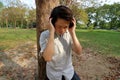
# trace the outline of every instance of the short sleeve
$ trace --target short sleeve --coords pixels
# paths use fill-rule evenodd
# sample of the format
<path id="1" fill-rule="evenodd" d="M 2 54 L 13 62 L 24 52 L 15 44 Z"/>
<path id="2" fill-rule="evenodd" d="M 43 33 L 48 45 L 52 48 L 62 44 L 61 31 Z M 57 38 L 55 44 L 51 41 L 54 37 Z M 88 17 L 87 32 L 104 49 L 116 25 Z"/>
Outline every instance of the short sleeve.
<path id="1" fill-rule="evenodd" d="M 42 32 L 40 36 L 40 41 L 39 42 L 41 49 L 40 51 L 41 53 L 45 51 L 44 50 L 46 47 L 48 40 L 47 42 L 48 36 L 48 35 L 46 31 L 44 32 Z"/>

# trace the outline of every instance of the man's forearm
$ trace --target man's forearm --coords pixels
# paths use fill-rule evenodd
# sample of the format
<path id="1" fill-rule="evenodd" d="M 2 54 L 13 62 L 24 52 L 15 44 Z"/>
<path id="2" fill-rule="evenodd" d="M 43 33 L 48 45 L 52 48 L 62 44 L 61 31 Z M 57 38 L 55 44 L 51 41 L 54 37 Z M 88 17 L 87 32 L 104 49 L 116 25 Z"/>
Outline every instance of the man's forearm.
<path id="1" fill-rule="evenodd" d="M 73 41 L 73 50 L 78 54 L 80 54 L 82 50 L 82 47 L 79 41 L 78 40 L 76 35 L 75 32 L 71 32 L 73 33 L 70 33 Z"/>
<path id="2" fill-rule="evenodd" d="M 52 57 L 54 53 L 54 32 L 50 32 L 50 36 L 49 37 L 48 42 L 44 51 L 43 56 L 46 62 L 47 61 L 51 61 Z"/>

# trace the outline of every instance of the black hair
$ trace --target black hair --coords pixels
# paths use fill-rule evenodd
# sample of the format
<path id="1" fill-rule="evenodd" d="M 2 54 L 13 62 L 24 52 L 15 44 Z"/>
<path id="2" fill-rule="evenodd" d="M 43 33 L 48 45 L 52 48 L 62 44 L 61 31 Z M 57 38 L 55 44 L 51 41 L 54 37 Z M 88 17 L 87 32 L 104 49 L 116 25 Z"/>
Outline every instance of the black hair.
<path id="1" fill-rule="evenodd" d="M 56 22 L 58 18 L 64 19 L 64 20 L 72 22 L 70 21 L 72 21 L 73 17 L 73 14 L 71 9 L 65 6 L 61 5 L 56 7 L 52 10 L 50 17 L 51 19 L 52 17 L 52 23 L 55 27 L 55 22 Z M 70 22 L 70 25 L 68 26 L 72 26 Z"/>

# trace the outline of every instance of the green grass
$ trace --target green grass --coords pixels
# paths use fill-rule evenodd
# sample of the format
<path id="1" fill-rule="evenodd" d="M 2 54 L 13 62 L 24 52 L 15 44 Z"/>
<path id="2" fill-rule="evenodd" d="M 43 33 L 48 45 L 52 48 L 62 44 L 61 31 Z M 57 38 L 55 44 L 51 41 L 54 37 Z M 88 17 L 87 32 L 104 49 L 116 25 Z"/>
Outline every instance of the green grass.
<path id="1" fill-rule="evenodd" d="M 92 30 L 94 31 L 86 30 L 76 30 L 77 35 L 79 39 L 79 40 L 81 43 L 84 49 L 85 48 L 91 48 L 93 50 L 98 52 L 98 53 L 117 56 L 120 56 L 120 32 L 108 30 Z"/>
<path id="2" fill-rule="evenodd" d="M 98 53 L 110 55 L 120 56 L 120 32 L 107 30 L 92 30 L 94 31 L 86 30 L 76 30 L 76 33 L 80 42 L 82 43 L 80 44 L 84 47 L 82 48 L 89 48 L 93 50 L 98 52 Z M 13 48 L 21 44 L 25 44 L 27 42 L 31 41 L 36 44 L 36 30 L 30 29 L 10 29 L 0 28 L 0 51 L 2 50 L 6 50 L 12 48 Z"/>
<path id="3" fill-rule="evenodd" d="M 14 29 L 0 28 L 0 51 L 3 50 L 4 50 L 8 49 L 13 48 L 21 44 L 23 44 L 30 41 L 33 42 L 37 41 L 36 40 L 36 35 L 35 30 L 29 29 Z"/>

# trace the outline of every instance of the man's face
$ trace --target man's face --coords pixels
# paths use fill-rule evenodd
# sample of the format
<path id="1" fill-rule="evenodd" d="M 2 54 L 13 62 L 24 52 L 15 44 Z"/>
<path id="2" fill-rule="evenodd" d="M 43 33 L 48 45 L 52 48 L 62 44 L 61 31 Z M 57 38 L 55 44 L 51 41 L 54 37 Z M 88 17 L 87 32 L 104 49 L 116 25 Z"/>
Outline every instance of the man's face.
<path id="1" fill-rule="evenodd" d="M 58 35 L 62 35 L 66 32 L 69 27 L 69 24 L 70 22 L 60 18 L 58 18 L 55 24 L 55 31 Z"/>

